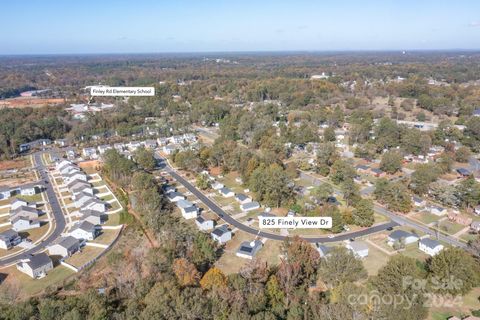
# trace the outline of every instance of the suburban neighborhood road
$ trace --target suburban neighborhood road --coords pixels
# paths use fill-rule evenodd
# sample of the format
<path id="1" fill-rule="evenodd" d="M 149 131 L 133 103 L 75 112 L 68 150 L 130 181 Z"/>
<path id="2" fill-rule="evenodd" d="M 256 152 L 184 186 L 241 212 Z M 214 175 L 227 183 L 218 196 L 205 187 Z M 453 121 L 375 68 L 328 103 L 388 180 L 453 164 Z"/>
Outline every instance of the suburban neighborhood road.
<path id="1" fill-rule="evenodd" d="M 467 244 L 451 236 L 448 236 L 430 228 L 427 226 L 409 219 L 403 215 L 397 214 L 391 211 L 376 203 L 374 205 L 374 211 L 382 215 L 387 217 L 398 224 L 398 225 L 407 226 L 422 232 L 430 235 L 436 238 L 438 235 L 438 240 L 445 242 L 451 245 L 466 249 L 468 248 Z M 311 181 L 315 185 L 319 185 L 324 182 L 321 179 L 300 170 L 300 177 Z M 336 188 L 334 188 L 336 194 L 341 194 L 341 192 Z"/>
<path id="2" fill-rule="evenodd" d="M 32 248 L 22 252 L 17 255 L 2 259 L 0 257 L 0 267 L 10 265 L 27 255 L 37 253 L 43 250 L 59 237 L 60 237 L 66 226 L 66 221 L 59 202 L 55 193 L 49 176 L 46 168 L 41 158 L 43 152 L 35 152 L 33 155 L 35 165 L 40 175 L 42 185 L 45 189 L 46 196 L 51 208 L 54 221 L 50 222 L 55 224 L 53 232 L 48 237 Z"/>
<path id="3" fill-rule="evenodd" d="M 227 223 L 238 229 L 256 236 L 274 240 L 282 241 L 289 237 L 259 230 L 246 225 L 238 221 L 228 214 L 222 209 L 179 174 L 162 158 L 157 155 L 155 155 L 161 169 L 163 169 L 167 172 L 177 181 L 181 184 L 207 206 L 210 210 Z M 300 236 L 306 241 L 312 243 L 318 243 L 337 242 L 367 235 L 385 230 L 399 225 L 394 221 L 377 225 L 376 225 L 366 229 L 352 232 L 339 234 L 332 237 L 323 236 L 311 237 Z"/>

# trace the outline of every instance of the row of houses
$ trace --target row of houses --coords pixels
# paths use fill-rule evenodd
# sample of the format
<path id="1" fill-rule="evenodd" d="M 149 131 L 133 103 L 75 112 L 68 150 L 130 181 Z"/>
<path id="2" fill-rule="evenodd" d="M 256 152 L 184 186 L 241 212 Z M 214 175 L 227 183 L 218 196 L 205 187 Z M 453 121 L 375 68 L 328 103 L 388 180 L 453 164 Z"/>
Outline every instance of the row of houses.
<path id="1" fill-rule="evenodd" d="M 35 182 L 33 183 L 29 183 L 18 186 L 13 187 L 7 186 L 0 187 L 0 200 L 8 199 L 16 195 L 31 196 L 41 192 L 42 190 L 42 184 L 39 182 Z"/>
<path id="2" fill-rule="evenodd" d="M 10 202 L 9 220 L 12 225 L 12 229 L 17 232 L 24 231 L 36 228 L 39 228 L 41 224 L 38 218 L 45 213 L 37 209 L 37 204 L 33 202 L 28 202 L 21 199 L 15 198 Z"/>

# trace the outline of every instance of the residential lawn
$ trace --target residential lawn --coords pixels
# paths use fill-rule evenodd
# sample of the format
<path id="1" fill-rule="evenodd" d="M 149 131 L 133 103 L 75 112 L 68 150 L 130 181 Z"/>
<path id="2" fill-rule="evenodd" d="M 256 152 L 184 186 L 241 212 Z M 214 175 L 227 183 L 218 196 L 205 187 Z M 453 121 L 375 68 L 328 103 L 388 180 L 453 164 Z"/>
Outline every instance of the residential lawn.
<path id="1" fill-rule="evenodd" d="M 24 231 L 19 232 L 22 236 L 22 238 L 28 237 L 32 242 L 34 242 L 41 238 L 44 234 L 45 235 L 49 228 L 49 223 L 47 223 L 38 228 L 36 228 Z"/>
<path id="2" fill-rule="evenodd" d="M 0 224 L 8 223 L 9 221 L 9 217 L 11 216 L 7 215 L 5 216 L 0 217 Z"/>
<path id="3" fill-rule="evenodd" d="M 115 202 L 109 203 L 109 205 L 110 207 L 108 211 L 113 211 L 118 209 L 121 208 L 120 203 L 119 205 L 118 201 L 113 201 Z"/>
<path id="4" fill-rule="evenodd" d="M 474 240 L 480 237 L 479 234 L 472 234 L 468 232 L 465 233 L 460 236 L 460 239 L 467 241 L 467 242 L 471 240 Z"/>
<path id="5" fill-rule="evenodd" d="M 476 310 L 480 308 L 480 304 L 478 298 L 480 295 L 480 287 L 475 288 L 469 293 L 461 298 L 459 304 L 455 304 L 456 301 L 453 301 L 451 305 L 441 306 L 437 306 L 433 305 L 430 310 L 429 318 L 427 319 L 434 320 L 445 320 L 449 317 L 454 316 L 461 317 L 462 315 L 466 315 L 470 314 L 472 310 Z"/>
<path id="6" fill-rule="evenodd" d="M 120 223 L 120 218 L 119 213 L 113 213 L 115 214 L 111 214 L 107 215 L 108 219 L 105 223 L 105 225 L 109 226 L 113 226 L 121 224 Z"/>
<path id="7" fill-rule="evenodd" d="M 92 241 L 95 243 L 103 244 L 107 245 L 112 243 L 115 238 L 120 230 L 102 230 L 100 235 Z"/>
<path id="8" fill-rule="evenodd" d="M 102 180 L 100 181 L 89 182 L 95 187 L 98 188 L 104 186 L 106 186 L 105 182 Z"/>
<path id="9" fill-rule="evenodd" d="M 264 246 L 258 253 L 256 257 L 258 259 L 260 259 L 264 261 L 267 261 L 269 265 L 277 265 L 280 263 L 280 259 L 279 255 L 281 254 L 282 242 L 273 240 L 268 240 L 264 245 Z"/>
<path id="10" fill-rule="evenodd" d="M 2 273 L 7 273 L 8 275 L 7 280 L 6 278 L 5 283 L 9 282 L 10 278 L 18 284 L 18 286 L 25 295 L 32 295 L 40 293 L 48 287 L 54 285 L 58 285 L 62 283 L 65 279 L 74 274 L 72 270 L 60 265 L 58 265 L 53 269 L 48 272 L 47 276 L 41 279 L 34 279 L 16 269 L 14 266 L 1 270 Z"/>
<path id="11" fill-rule="evenodd" d="M 2 199 L 4 200 L 0 200 L 0 206 L 2 206 L 9 205 L 11 200 L 12 199 Z"/>
<path id="12" fill-rule="evenodd" d="M 406 246 L 406 247 L 402 252 L 401 250 L 401 254 L 418 260 L 423 262 L 424 261 L 428 258 L 430 257 L 430 256 L 423 252 L 419 250 L 418 245 L 419 244 L 413 244 Z"/>
<path id="13" fill-rule="evenodd" d="M 465 228 L 465 226 L 449 221 L 442 221 L 441 223 L 440 221 L 440 226 L 439 228 L 440 230 L 452 235 L 458 232 L 464 228 Z"/>
<path id="14" fill-rule="evenodd" d="M 250 261 L 250 260 L 238 257 L 235 254 L 238 249 L 243 241 L 252 241 L 254 236 L 243 232 L 239 231 L 233 235 L 232 239 L 225 245 L 223 254 L 220 258 L 215 264 L 226 274 L 237 273 L 244 265 Z"/>
<path id="15" fill-rule="evenodd" d="M 81 250 L 81 252 L 78 252 L 73 255 L 64 261 L 76 267 L 80 267 L 84 265 L 92 260 L 102 253 L 105 249 L 101 248 L 88 246 L 84 246 Z"/>
<path id="16" fill-rule="evenodd" d="M 442 218 L 442 217 L 426 212 L 421 212 L 419 213 L 412 216 L 412 217 L 424 223 L 425 224 L 429 224 L 437 221 Z"/>
<path id="17" fill-rule="evenodd" d="M 370 276 L 372 275 L 376 275 L 379 269 L 385 265 L 388 261 L 390 257 L 390 256 L 378 249 L 370 245 L 369 246 L 369 252 L 368 256 L 364 259 L 362 260 L 365 267 L 365 268 Z"/>
<path id="18" fill-rule="evenodd" d="M 374 223 L 388 222 L 389 220 L 390 219 L 380 214 L 374 213 Z"/>
<path id="19" fill-rule="evenodd" d="M 82 166 L 81 168 L 87 175 L 91 175 L 95 173 L 99 173 L 98 172 L 95 168 L 94 166 Z"/>
<path id="20" fill-rule="evenodd" d="M 16 198 L 21 199 L 28 202 L 42 202 L 43 200 L 41 192 L 31 196 L 17 195 Z"/>
<path id="21" fill-rule="evenodd" d="M 111 194 L 107 194 L 109 195 L 106 195 L 99 198 L 103 201 L 107 201 L 105 202 L 115 199 L 113 195 Z"/>

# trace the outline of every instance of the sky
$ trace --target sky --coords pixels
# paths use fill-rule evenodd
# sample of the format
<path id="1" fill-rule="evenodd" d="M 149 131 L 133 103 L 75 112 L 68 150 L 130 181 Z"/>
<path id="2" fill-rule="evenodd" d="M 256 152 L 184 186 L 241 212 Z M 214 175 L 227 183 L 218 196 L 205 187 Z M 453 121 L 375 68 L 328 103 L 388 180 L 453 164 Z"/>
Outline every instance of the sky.
<path id="1" fill-rule="evenodd" d="M 411 50 L 480 49 L 480 0 L 294 0 L 290 1 L 256 0 L 215 1 L 209 0 L 128 0 L 79 1 L 59 0 L 3 0 L 0 5 L 0 54 L 44 54 L 210 52 L 267 51 Z"/>

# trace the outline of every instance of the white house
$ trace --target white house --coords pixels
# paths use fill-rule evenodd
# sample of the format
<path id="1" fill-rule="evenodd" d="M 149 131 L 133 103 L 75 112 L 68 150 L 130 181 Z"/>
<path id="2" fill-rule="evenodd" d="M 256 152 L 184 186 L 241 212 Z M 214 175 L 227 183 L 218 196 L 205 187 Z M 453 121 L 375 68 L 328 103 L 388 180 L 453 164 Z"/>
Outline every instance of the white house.
<path id="1" fill-rule="evenodd" d="M 80 171 L 73 171 L 62 175 L 63 180 L 65 184 L 68 184 L 70 181 L 77 180 L 87 181 L 88 179 L 86 174 Z"/>
<path id="2" fill-rule="evenodd" d="M 413 196 L 412 199 L 413 202 L 416 207 L 425 207 L 426 203 L 426 201 L 424 199 L 417 196 Z"/>
<path id="3" fill-rule="evenodd" d="M 12 211 L 17 209 L 20 207 L 27 207 L 36 208 L 36 203 L 31 203 L 26 201 L 22 199 L 14 198 L 10 203 L 10 210 Z"/>
<path id="4" fill-rule="evenodd" d="M 26 259 L 21 260 L 16 266 L 18 270 L 26 274 L 35 279 L 41 278 L 45 276 L 49 270 L 53 269 L 53 263 L 49 256 L 45 253 L 40 253 L 30 257 Z"/>
<path id="5" fill-rule="evenodd" d="M 233 197 L 235 195 L 233 191 L 230 189 L 226 187 L 224 187 L 220 189 L 219 192 L 222 196 L 226 198 L 231 197 Z"/>
<path id="6" fill-rule="evenodd" d="M 15 209 L 10 211 L 10 220 L 13 220 L 18 217 L 23 217 L 31 219 L 35 219 L 39 217 L 40 213 L 40 211 L 35 208 L 33 208 L 29 206 L 19 206 Z"/>
<path id="7" fill-rule="evenodd" d="M 260 204 L 258 202 L 254 201 L 252 202 L 245 203 L 240 205 L 241 210 L 246 212 L 258 209 L 260 208 Z"/>
<path id="8" fill-rule="evenodd" d="M 430 212 L 435 215 L 440 216 L 447 214 L 447 210 L 444 208 L 439 206 L 433 205 L 429 208 L 429 210 Z"/>
<path id="9" fill-rule="evenodd" d="M 95 225 L 99 225 L 105 222 L 106 215 L 104 213 L 97 211 L 89 209 L 85 209 L 87 210 L 82 210 L 79 212 L 83 215 L 82 216 L 81 220 L 87 221 Z"/>
<path id="10" fill-rule="evenodd" d="M 9 229 L 0 233 L 0 249 L 8 250 L 14 246 L 18 245 L 22 240 L 18 233 L 18 232 L 15 231 L 11 229 Z"/>
<path id="11" fill-rule="evenodd" d="M 221 244 L 223 244 L 227 242 L 232 239 L 232 234 L 230 230 L 229 231 L 227 225 L 221 225 L 213 230 L 211 233 L 212 238 L 216 241 L 217 241 Z"/>
<path id="12" fill-rule="evenodd" d="M 107 210 L 107 203 L 103 201 L 96 198 L 91 198 L 85 202 L 81 207 L 82 212 L 83 211 L 88 210 L 92 210 L 100 212 L 106 212 Z"/>
<path id="13" fill-rule="evenodd" d="M 241 194 L 236 194 L 235 197 L 236 201 L 240 203 L 240 204 L 244 204 L 248 203 L 252 201 L 252 199 L 244 194 L 243 194 L 239 193 Z"/>
<path id="14" fill-rule="evenodd" d="M 407 232 L 402 230 L 395 230 L 389 235 L 387 240 L 389 245 L 393 245 L 395 243 L 402 242 L 406 245 L 419 241 L 419 237 L 412 233 Z"/>
<path id="15" fill-rule="evenodd" d="M 177 202 L 177 201 L 185 199 L 185 196 L 182 194 L 178 192 L 169 192 L 171 193 L 167 193 L 167 197 L 169 201 L 173 202 Z"/>
<path id="16" fill-rule="evenodd" d="M 75 197 L 75 207 L 79 208 L 83 206 L 86 202 L 92 199 L 94 199 L 93 195 L 90 195 L 92 194 L 81 192 L 83 193 L 76 194 Z"/>
<path id="17" fill-rule="evenodd" d="M 71 236 L 66 236 L 68 237 L 62 237 L 60 238 L 53 244 L 48 247 L 49 254 L 53 256 L 69 257 L 79 250 L 80 246 L 80 244 L 79 240 Z"/>
<path id="18" fill-rule="evenodd" d="M 444 249 L 443 245 L 437 241 L 429 238 L 424 238 L 419 241 L 419 250 L 420 250 L 426 253 L 431 256 L 434 256 Z"/>
<path id="19" fill-rule="evenodd" d="M 22 195 L 31 196 L 36 194 L 40 192 L 40 188 L 38 184 L 39 183 L 31 183 L 29 184 L 25 184 L 19 187 L 21 196 Z"/>
<path id="20" fill-rule="evenodd" d="M 246 241 L 242 242 L 239 248 L 236 253 L 236 256 L 243 258 L 249 259 L 253 259 L 258 252 L 263 246 L 263 243 L 259 240 L 254 240 L 252 241 Z"/>
<path id="21" fill-rule="evenodd" d="M 356 258 L 363 258 L 367 257 L 369 253 L 369 249 L 367 243 L 363 241 L 351 241 L 346 244 L 346 248 L 352 252 Z"/>
<path id="22" fill-rule="evenodd" d="M 10 187 L 0 187 L 0 200 L 3 199 L 7 199 L 11 197 L 12 196 L 12 192 Z"/>
<path id="23" fill-rule="evenodd" d="M 80 240 L 94 240 L 98 234 L 95 225 L 87 221 L 83 221 L 76 224 L 73 229 L 70 233 L 70 236 Z"/>
<path id="24" fill-rule="evenodd" d="M 211 188 L 215 190 L 219 190 L 223 188 L 224 188 L 224 184 L 221 183 L 216 181 L 216 182 L 213 183 L 211 187 L 213 187 Z"/>
<path id="25" fill-rule="evenodd" d="M 18 232 L 41 227 L 40 226 L 40 222 L 37 220 L 30 219 L 26 217 L 19 216 L 12 220 L 11 222 L 14 230 Z"/>
<path id="26" fill-rule="evenodd" d="M 186 219 L 192 219 L 197 217 L 198 213 L 198 208 L 193 205 L 190 201 L 183 199 L 180 200 L 176 202 L 177 207 L 181 210 L 182 216 Z"/>
<path id="27" fill-rule="evenodd" d="M 479 205 L 475 207 L 474 211 L 476 215 L 480 215 L 480 205 Z"/>
<path id="28" fill-rule="evenodd" d="M 97 149 L 93 148 L 94 147 L 83 148 L 82 153 L 83 157 L 91 159 L 98 159 Z"/>
<path id="29" fill-rule="evenodd" d="M 210 219 L 206 219 L 202 216 L 200 215 L 196 218 L 195 222 L 199 230 L 203 231 L 210 230 L 214 228 L 214 221 Z"/>

